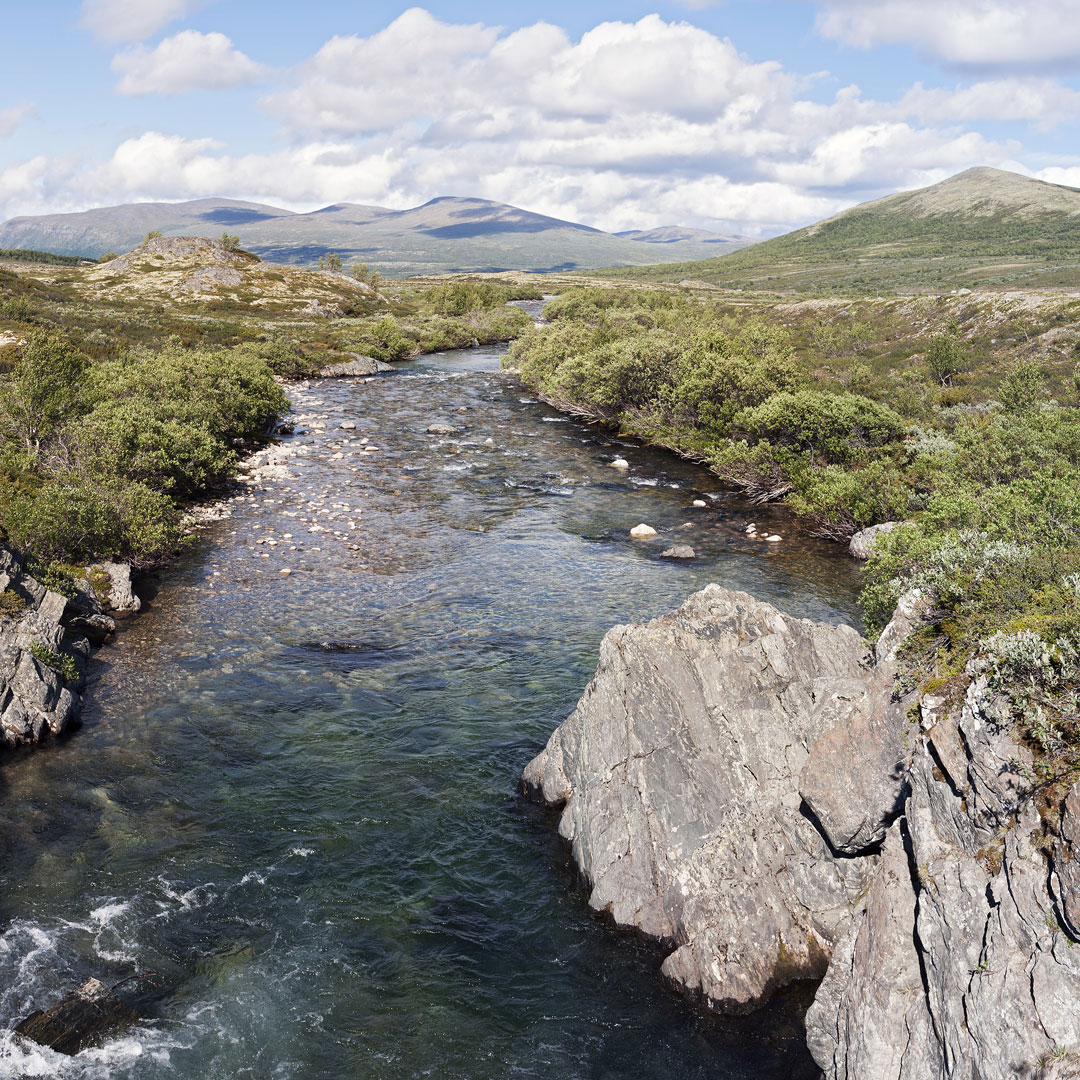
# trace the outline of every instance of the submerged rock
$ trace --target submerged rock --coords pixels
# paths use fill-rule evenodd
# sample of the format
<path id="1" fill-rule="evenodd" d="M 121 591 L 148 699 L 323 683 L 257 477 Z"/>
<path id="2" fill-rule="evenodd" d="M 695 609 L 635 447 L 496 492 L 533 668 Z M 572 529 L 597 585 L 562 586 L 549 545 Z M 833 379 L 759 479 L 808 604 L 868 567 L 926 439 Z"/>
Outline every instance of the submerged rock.
<path id="1" fill-rule="evenodd" d="M 47 1010 L 34 1012 L 19 1023 L 15 1030 L 17 1034 L 64 1054 L 73 1055 L 108 1032 L 136 1020 L 138 1015 L 112 991 L 97 979 L 90 979 L 75 991 L 63 997 Z"/>
<path id="2" fill-rule="evenodd" d="M 674 545 L 661 553 L 660 558 L 679 559 L 695 559 L 695 550 L 690 545 Z"/>
<path id="3" fill-rule="evenodd" d="M 560 829 L 591 888 L 590 906 L 675 947 L 662 966 L 667 978 L 722 1010 L 741 1011 L 762 1003 L 775 989 L 795 980 L 819 978 L 870 881 L 878 857 L 837 858 L 802 808 L 797 781 L 813 744 L 835 719 L 838 704 L 862 693 L 868 677 L 864 647 L 856 630 L 792 618 L 746 594 L 710 585 L 673 613 L 643 626 L 617 626 L 602 641 L 597 671 L 575 710 L 524 773 L 523 784 L 532 797 L 563 807 Z"/>

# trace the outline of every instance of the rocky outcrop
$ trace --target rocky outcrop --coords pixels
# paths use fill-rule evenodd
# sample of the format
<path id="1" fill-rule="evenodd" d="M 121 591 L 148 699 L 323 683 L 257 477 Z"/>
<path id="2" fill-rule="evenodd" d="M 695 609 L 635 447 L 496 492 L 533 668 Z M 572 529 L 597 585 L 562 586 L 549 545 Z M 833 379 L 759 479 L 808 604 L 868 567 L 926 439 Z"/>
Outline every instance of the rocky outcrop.
<path id="1" fill-rule="evenodd" d="M 174 294 L 189 293 L 201 293 L 212 292 L 219 288 L 229 288 L 239 286 L 244 283 L 244 277 L 242 273 L 230 266 L 222 266 L 213 265 L 201 267 L 192 274 L 181 281 L 174 290 Z"/>
<path id="2" fill-rule="evenodd" d="M 69 605 L 67 597 L 49 590 L 25 572 L 20 561 L 10 552 L 0 547 L 0 597 L 4 606 L 0 621 L 0 746 L 10 747 L 38 742 L 50 735 L 58 735 L 77 720 L 80 704 L 79 689 L 90 645 L 85 636 L 69 634 Z M 94 615 L 103 615 L 99 604 Z"/>
<path id="3" fill-rule="evenodd" d="M 896 652 L 928 608 L 918 592 L 905 596 L 870 658 L 853 630 L 796 620 L 746 595 L 710 586 L 674 612 L 645 626 L 617 627 L 603 640 L 597 672 L 574 712 L 525 771 L 525 790 L 563 808 L 559 827 L 591 889 L 589 904 L 673 947 L 663 966 L 668 978 L 723 1010 L 749 1008 L 789 979 L 824 976 L 807 1017 L 808 1046 L 827 1080 L 1061 1080 L 1080 1076 L 1080 782 L 1049 800 L 1033 787 L 1036 771 L 1031 752 L 1015 741 L 1002 703 L 976 672 L 962 702 L 895 696 Z"/>
<path id="4" fill-rule="evenodd" d="M 815 740 L 801 773 L 799 789 L 805 804 L 834 851 L 846 855 L 862 854 L 874 849 L 883 839 L 890 824 L 901 812 L 901 800 L 907 788 L 906 768 L 910 755 L 912 728 L 909 713 L 918 696 L 897 697 L 893 692 L 897 673 L 897 651 L 925 614 L 928 605 L 920 593 L 914 591 L 902 597 L 894 616 L 879 638 L 874 653 L 874 660 L 857 692 L 844 702 L 833 723 Z"/>
<path id="5" fill-rule="evenodd" d="M 841 943 L 807 1018 L 809 1046 L 827 1078 L 900 1080 L 1080 1077 L 1080 952 L 1076 930 L 1077 896 L 1072 848 L 1080 828 L 1080 785 L 1072 789 L 1046 828 L 1031 789 L 1032 757 L 995 718 L 999 710 L 983 679 L 975 679 L 957 716 L 945 714 L 920 739 L 909 773 L 911 790 L 903 816 L 890 833 L 882 866 L 866 901 Z"/>
<path id="6" fill-rule="evenodd" d="M 575 710 L 524 773 L 526 790 L 548 803 L 564 805 L 559 828 L 591 888 L 590 905 L 675 947 L 662 966 L 668 978 L 724 1010 L 739 1011 L 760 1004 L 774 989 L 796 979 L 819 978 L 870 881 L 878 857 L 838 858 L 802 806 L 798 780 L 815 742 L 866 694 L 867 660 L 859 634 L 847 626 L 827 626 L 789 617 L 747 595 L 710 585 L 675 612 L 644 626 L 615 627 L 603 640 L 596 674 Z"/>
<path id="7" fill-rule="evenodd" d="M 200 262 L 225 266 L 248 266 L 259 261 L 257 257 L 249 253 L 228 248 L 220 240 L 193 236 L 169 236 L 150 239 L 129 252 L 104 264 L 102 268 L 112 274 L 134 272 L 157 259 L 172 262 Z"/>

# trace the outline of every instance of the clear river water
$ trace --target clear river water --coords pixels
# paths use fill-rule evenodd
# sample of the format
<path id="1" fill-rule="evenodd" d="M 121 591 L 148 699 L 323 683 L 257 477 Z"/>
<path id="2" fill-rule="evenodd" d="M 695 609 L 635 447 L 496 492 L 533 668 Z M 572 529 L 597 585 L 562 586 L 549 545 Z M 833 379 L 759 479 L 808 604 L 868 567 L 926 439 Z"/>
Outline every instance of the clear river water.
<path id="1" fill-rule="evenodd" d="M 283 444 L 289 460 L 240 492 L 190 556 L 161 577 L 147 607 L 93 661 L 83 727 L 70 738 L 0 763 L 0 1077 L 356 1080 L 531 1078 L 741 1078 L 797 1080 L 816 1075 L 802 1041 L 797 995 L 749 1018 L 714 1018 L 692 1007 L 659 981 L 660 950 L 590 912 L 549 813 L 517 798 L 519 773 L 574 704 L 592 673 L 600 639 L 613 624 L 658 616 L 710 581 L 745 589 L 798 615 L 855 623 L 855 568 L 835 547 L 797 538 L 780 510 L 751 511 L 703 469 L 664 452 L 628 444 L 554 413 L 498 369 L 502 348 L 434 355 L 372 380 L 321 381 L 293 388 L 298 432 Z M 169 987 L 140 1025 L 72 1058 L 24 1045 L 9 1032 L 18 1017 L 48 1004 L 92 975 L 113 983 L 146 969 L 162 973 Z M 746 539 L 749 519 L 785 536 L 774 545 Z M 658 557 L 673 542 L 691 544 L 699 557 L 688 563 Z M 630 541 L 627 530 L 642 521 L 660 530 L 656 541 Z M 433 420 L 461 429 L 455 437 L 426 434 Z M 608 464 L 618 454 L 631 462 L 624 474 Z"/>

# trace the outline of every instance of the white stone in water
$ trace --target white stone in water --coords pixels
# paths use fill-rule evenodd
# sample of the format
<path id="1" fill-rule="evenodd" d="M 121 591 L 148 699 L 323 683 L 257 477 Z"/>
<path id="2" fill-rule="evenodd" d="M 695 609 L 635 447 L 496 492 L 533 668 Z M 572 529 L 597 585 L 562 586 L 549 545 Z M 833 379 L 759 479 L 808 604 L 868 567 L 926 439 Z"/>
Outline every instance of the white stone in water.
<path id="1" fill-rule="evenodd" d="M 780 542 L 782 539 L 782 537 L 778 535 L 774 534 L 766 537 L 766 541 L 771 543 L 774 542 Z"/>
<path id="2" fill-rule="evenodd" d="M 636 539 L 649 538 L 658 535 L 656 530 L 645 523 L 641 523 L 630 530 L 630 536 Z"/>
<path id="3" fill-rule="evenodd" d="M 707 506 L 707 503 L 703 500 L 699 499 L 695 499 L 692 505 L 698 508 L 702 508 Z"/>
<path id="4" fill-rule="evenodd" d="M 610 464 L 613 468 L 621 470 L 629 469 L 630 465 L 626 459 L 620 457 L 614 459 Z"/>
<path id="5" fill-rule="evenodd" d="M 344 430 L 355 430 L 357 425 L 353 421 L 345 420 L 340 423 L 340 428 Z"/>
<path id="6" fill-rule="evenodd" d="M 745 530 L 747 534 L 751 534 L 756 533 L 756 523 L 750 523 Z"/>
<path id="7" fill-rule="evenodd" d="M 488 446 L 494 445 L 494 442 L 493 438 L 489 437 L 485 440 L 484 445 L 490 445 Z"/>
<path id="8" fill-rule="evenodd" d="M 371 453 L 375 452 L 379 452 L 380 448 L 376 446 L 368 444 L 370 445 L 365 446 L 365 452 Z"/>
<path id="9" fill-rule="evenodd" d="M 290 576 L 293 570 L 286 568 L 282 568 L 279 572 L 280 575 L 285 576 Z"/>

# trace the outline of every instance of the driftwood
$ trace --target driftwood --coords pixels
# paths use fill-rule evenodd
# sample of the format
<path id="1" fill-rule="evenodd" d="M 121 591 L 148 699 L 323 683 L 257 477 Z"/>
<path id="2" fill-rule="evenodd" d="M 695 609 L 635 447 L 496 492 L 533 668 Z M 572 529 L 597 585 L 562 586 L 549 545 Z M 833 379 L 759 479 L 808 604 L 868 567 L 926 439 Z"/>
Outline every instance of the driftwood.
<path id="1" fill-rule="evenodd" d="M 110 988 L 92 977 L 76 990 L 61 998 L 45 1011 L 35 1011 L 21 1021 L 15 1029 L 16 1033 L 59 1052 L 74 1055 L 108 1032 L 135 1022 L 139 1018 L 136 1009 L 116 992 L 122 983 Z"/>

